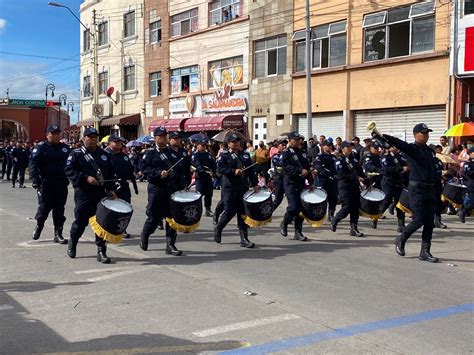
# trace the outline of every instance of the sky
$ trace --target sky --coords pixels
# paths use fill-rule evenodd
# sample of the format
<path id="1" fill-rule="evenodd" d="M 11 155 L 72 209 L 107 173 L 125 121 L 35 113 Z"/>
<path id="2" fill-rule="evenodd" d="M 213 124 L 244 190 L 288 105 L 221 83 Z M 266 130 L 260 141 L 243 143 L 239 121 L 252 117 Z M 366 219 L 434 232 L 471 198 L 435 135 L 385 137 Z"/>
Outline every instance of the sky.
<path id="1" fill-rule="evenodd" d="M 51 83 L 56 87 L 54 99 L 64 93 L 67 97 L 67 102 L 73 102 L 75 112 L 71 113 L 71 124 L 78 120 L 80 80 L 79 62 L 80 56 L 80 24 L 67 9 L 48 6 L 48 0 L 0 0 L 0 97 L 6 97 L 8 89 L 10 98 L 45 99 L 45 86 Z M 57 2 L 67 6 L 79 17 L 79 7 L 83 0 L 58 0 Z"/>

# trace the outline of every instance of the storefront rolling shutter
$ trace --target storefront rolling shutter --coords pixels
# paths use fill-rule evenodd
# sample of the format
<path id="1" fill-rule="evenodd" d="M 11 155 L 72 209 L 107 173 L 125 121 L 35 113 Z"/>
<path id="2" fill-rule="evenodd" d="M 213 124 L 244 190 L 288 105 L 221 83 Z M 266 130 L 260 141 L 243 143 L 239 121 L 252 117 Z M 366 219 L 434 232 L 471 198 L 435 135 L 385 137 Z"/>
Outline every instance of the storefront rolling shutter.
<path id="1" fill-rule="evenodd" d="M 337 112 L 335 113 L 322 113 L 313 115 L 312 122 L 312 129 L 313 135 L 319 137 L 320 135 L 324 135 L 327 137 L 331 137 L 334 139 L 337 137 L 342 137 L 344 140 L 344 128 L 342 112 Z M 298 115 L 298 132 L 307 138 L 307 120 L 305 115 Z"/>
<path id="2" fill-rule="evenodd" d="M 414 108 L 408 109 L 386 110 L 356 111 L 354 117 L 354 135 L 362 139 L 369 136 L 366 127 L 369 122 L 375 121 L 380 132 L 395 136 L 413 143 L 414 139 L 412 132 L 414 125 L 424 122 L 427 126 L 434 131 L 430 135 L 429 144 L 438 144 L 440 137 L 446 129 L 446 110 L 445 106 L 435 106 L 427 108 Z"/>
<path id="3" fill-rule="evenodd" d="M 299 115 L 297 116 L 298 128 L 298 133 L 304 136 L 305 138 L 307 135 L 307 119 L 305 115 Z"/>

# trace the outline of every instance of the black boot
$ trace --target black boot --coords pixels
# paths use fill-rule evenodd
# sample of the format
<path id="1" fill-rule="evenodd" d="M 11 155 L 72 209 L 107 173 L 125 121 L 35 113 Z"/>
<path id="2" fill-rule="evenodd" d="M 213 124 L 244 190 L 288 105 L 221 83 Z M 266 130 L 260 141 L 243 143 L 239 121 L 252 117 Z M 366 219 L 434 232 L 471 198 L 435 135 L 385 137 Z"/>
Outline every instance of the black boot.
<path id="1" fill-rule="evenodd" d="M 390 215 L 394 215 L 395 204 L 393 203 L 392 202 L 389 206 L 388 211 Z"/>
<path id="2" fill-rule="evenodd" d="M 165 253 L 169 255 L 178 256 L 182 255 L 182 251 L 178 250 L 175 246 L 176 238 L 176 232 L 172 233 L 174 232 L 171 231 L 167 233 L 170 235 L 166 237 L 166 246 Z"/>
<path id="3" fill-rule="evenodd" d="M 107 247 L 105 241 L 103 245 L 98 245 L 97 257 L 97 261 L 103 263 L 103 264 L 107 264 L 111 263 L 111 259 L 106 255 Z"/>
<path id="4" fill-rule="evenodd" d="M 306 241 L 309 239 L 303 235 L 301 230 L 295 230 L 294 238 L 292 239 L 302 241 Z"/>
<path id="5" fill-rule="evenodd" d="M 55 227 L 54 230 L 54 240 L 53 238 L 54 243 L 64 244 L 68 244 L 68 240 L 63 237 L 62 232 L 63 231 L 63 227 L 62 226 L 60 227 Z"/>
<path id="6" fill-rule="evenodd" d="M 445 229 L 448 227 L 442 223 L 441 218 L 440 216 L 435 215 L 434 218 L 434 224 L 435 228 Z"/>
<path id="7" fill-rule="evenodd" d="M 143 251 L 147 251 L 148 249 L 148 245 L 149 235 L 142 232 L 142 233 L 140 237 L 140 241 L 139 245 L 140 247 Z"/>
<path id="8" fill-rule="evenodd" d="M 405 244 L 407 240 L 407 238 L 404 232 L 402 232 L 396 239 L 394 243 L 395 245 L 395 250 L 397 254 L 401 256 L 405 256 Z"/>
<path id="9" fill-rule="evenodd" d="M 208 217 L 213 217 L 214 213 L 209 209 L 211 208 L 206 208 L 205 216 Z"/>
<path id="10" fill-rule="evenodd" d="M 220 244 L 221 243 L 222 235 L 222 227 L 217 223 L 214 227 L 214 236 L 213 238 L 215 242 Z"/>
<path id="11" fill-rule="evenodd" d="M 283 237 L 287 237 L 288 233 L 288 224 L 283 221 L 282 223 L 281 221 L 280 228 L 280 233 Z"/>
<path id="12" fill-rule="evenodd" d="M 399 233 L 403 233 L 405 230 L 405 219 L 406 218 L 402 217 L 398 219 L 398 225 L 397 230 Z"/>
<path id="13" fill-rule="evenodd" d="M 330 227 L 331 231 L 336 232 L 337 228 L 337 224 L 339 223 L 339 219 L 338 221 L 337 217 L 334 217 L 331 222 L 331 223 Z"/>
<path id="14" fill-rule="evenodd" d="M 464 206 L 463 206 L 458 210 L 457 214 L 461 223 L 465 223 L 466 211 Z"/>
<path id="15" fill-rule="evenodd" d="M 35 227 L 32 237 L 33 240 L 38 240 L 40 237 L 42 231 L 44 227 L 44 224 L 37 224 Z"/>
<path id="16" fill-rule="evenodd" d="M 422 245 L 421 250 L 419 255 L 419 259 L 425 261 L 436 263 L 440 260 L 439 259 L 431 255 L 430 250 L 431 244 L 423 242 L 422 241 Z"/>
<path id="17" fill-rule="evenodd" d="M 371 220 L 371 225 L 373 229 L 377 229 L 378 221 L 379 220 Z"/>
<path id="18" fill-rule="evenodd" d="M 161 220 L 158 222 L 158 226 L 157 227 L 159 230 L 163 230 L 164 228 L 163 220 Z"/>
<path id="19" fill-rule="evenodd" d="M 218 214 L 214 212 L 213 216 L 212 217 L 214 226 L 215 225 L 217 225 L 218 224 L 219 216 Z"/>
<path id="20" fill-rule="evenodd" d="M 331 208 L 328 212 L 328 221 L 331 223 L 334 218 L 334 216 L 335 210 L 331 210 Z"/>
<path id="21" fill-rule="evenodd" d="M 78 243 L 78 239 L 73 239 L 75 238 L 70 237 L 68 241 L 68 245 L 67 254 L 70 258 L 75 258 L 76 256 L 76 248 Z"/>
<path id="22" fill-rule="evenodd" d="M 357 224 L 351 224 L 350 236 L 360 237 L 364 237 L 364 234 L 359 231 L 358 228 Z"/>
<path id="23" fill-rule="evenodd" d="M 123 236 L 123 238 L 128 239 L 132 238 L 130 237 L 132 236 L 128 233 L 126 232 L 128 231 L 124 231 Z"/>
<path id="24" fill-rule="evenodd" d="M 250 248 L 254 248 L 255 244 L 249 241 L 248 238 L 248 232 L 246 231 L 239 231 L 240 237 L 240 245 L 241 247 Z"/>

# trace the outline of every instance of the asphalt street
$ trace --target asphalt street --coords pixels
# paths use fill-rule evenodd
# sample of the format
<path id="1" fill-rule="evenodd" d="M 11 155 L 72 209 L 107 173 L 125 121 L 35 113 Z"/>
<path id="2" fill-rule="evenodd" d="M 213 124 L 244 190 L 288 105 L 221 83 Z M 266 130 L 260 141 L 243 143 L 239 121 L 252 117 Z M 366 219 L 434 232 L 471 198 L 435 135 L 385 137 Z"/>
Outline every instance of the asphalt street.
<path id="1" fill-rule="evenodd" d="M 466 354 L 474 352 L 474 216 L 462 226 L 455 216 L 443 216 L 448 229 L 435 229 L 431 252 L 442 259 L 437 265 L 419 261 L 420 233 L 414 235 L 406 245 L 407 257 L 395 255 L 393 243 L 396 234 L 396 220 L 390 215 L 380 222 L 377 230 L 370 229 L 368 219 L 361 219 L 360 230 L 366 234 L 365 238 L 349 237 L 349 221 L 343 221 L 335 234 L 330 231 L 327 223 L 315 230 L 304 224 L 304 232 L 310 239 L 307 243 L 280 237 L 278 230 L 285 204 L 278 208 L 270 225 L 249 231 L 249 239 L 258 245 L 255 249 L 241 249 L 235 220 L 223 231 L 223 244 L 217 245 L 212 238 L 212 219 L 203 217 L 197 232 L 178 235 L 177 245 L 185 254 L 182 258 L 164 255 L 164 231 L 157 231 L 150 239 L 149 252 L 144 252 L 138 247 L 139 235 L 145 219 L 146 183 L 139 184 L 140 195 L 133 197 L 134 215 L 128 230 L 134 238 L 108 248 L 113 264 L 104 265 L 97 262 L 93 235 L 89 227 L 78 245 L 78 257 L 73 260 L 66 256 L 66 246 L 52 243 L 53 227 L 50 218 L 39 241 L 31 240 L 36 209 L 36 194 L 32 188 L 14 189 L 4 181 L 0 186 L 0 354 L 53 353 L 128 354 L 133 353 L 266 353 L 270 352 L 300 354 L 339 353 L 364 354 Z M 66 211 L 65 238 L 73 219 L 73 191 L 70 190 Z M 221 192 L 215 190 L 213 207 Z"/>

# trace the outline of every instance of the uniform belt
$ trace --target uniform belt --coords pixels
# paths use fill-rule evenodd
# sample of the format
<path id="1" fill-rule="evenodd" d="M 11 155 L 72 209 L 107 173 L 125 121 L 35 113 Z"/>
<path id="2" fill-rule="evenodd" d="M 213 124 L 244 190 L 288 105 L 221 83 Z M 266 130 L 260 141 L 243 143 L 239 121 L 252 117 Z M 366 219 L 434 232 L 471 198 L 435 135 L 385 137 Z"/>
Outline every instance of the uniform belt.
<path id="1" fill-rule="evenodd" d="M 415 181 L 409 181 L 409 186 L 424 188 L 432 188 L 436 186 L 436 184 L 434 183 L 427 183 Z"/>

